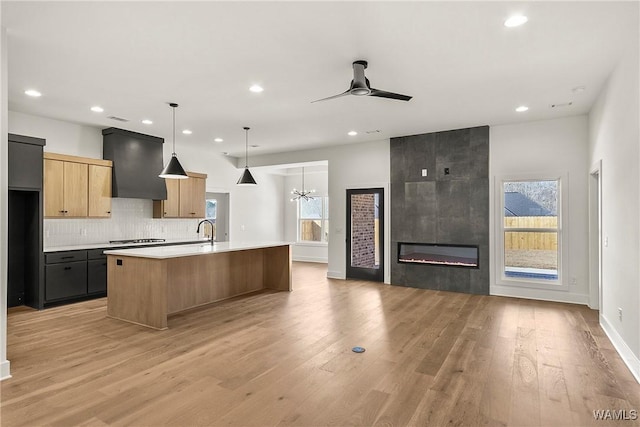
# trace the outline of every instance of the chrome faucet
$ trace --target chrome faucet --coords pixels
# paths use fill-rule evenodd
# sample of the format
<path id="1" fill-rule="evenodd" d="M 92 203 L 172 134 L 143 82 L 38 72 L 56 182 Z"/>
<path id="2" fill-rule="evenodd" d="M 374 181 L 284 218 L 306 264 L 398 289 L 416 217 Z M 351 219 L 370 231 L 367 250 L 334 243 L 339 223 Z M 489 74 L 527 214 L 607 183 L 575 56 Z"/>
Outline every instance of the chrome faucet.
<path id="1" fill-rule="evenodd" d="M 211 226 L 211 234 L 210 239 L 211 245 L 214 245 L 214 223 L 208 219 L 203 219 L 205 220 L 200 221 L 197 227 L 197 228 L 196 232 L 199 233 L 201 224 L 208 222 Z"/>

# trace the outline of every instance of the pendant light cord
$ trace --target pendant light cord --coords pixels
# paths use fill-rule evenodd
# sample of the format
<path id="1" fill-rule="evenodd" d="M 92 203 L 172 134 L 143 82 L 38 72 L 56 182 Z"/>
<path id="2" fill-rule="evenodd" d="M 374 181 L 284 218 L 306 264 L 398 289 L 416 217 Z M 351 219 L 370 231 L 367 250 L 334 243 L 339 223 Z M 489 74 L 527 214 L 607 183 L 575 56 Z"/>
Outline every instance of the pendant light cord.
<path id="1" fill-rule="evenodd" d="M 175 149 L 176 131 L 175 120 L 175 111 L 177 106 L 178 108 L 178 104 L 176 103 L 170 103 L 168 104 L 172 107 L 173 125 L 173 151 L 172 155 L 175 156 L 176 156 Z"/>
<path id="2" fill-rule="evenodd" d="M 248 127 L 244 127 L 244 130 L 246 131 L 246 135 L 245 154 L 245 168 L 248 168 L 248 132 L 250 128 Z"/>
<path id="3" fill-rule="evenodd" d="M 304 174 L 304 167 L 302 167 L 302 189 L 303 193 L 305 191 Z"/>

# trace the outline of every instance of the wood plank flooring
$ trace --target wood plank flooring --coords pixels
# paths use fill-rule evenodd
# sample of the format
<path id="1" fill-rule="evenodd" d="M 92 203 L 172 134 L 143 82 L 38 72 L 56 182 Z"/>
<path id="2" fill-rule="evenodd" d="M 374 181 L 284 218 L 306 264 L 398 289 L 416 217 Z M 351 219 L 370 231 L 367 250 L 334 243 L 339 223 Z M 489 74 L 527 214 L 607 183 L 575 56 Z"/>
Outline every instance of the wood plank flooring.
<path id="1" fill-rule="evenodd" d="M 353 426 L 585 426 L 640 425 L 638 421 L 595 421 L 594 409 L 640 410 L 640 388 L 598 325 L 597 313 L 583 306 L 413 289 L 360 281 L 326 280 L 326 264 L 293 263 L 293 293 L 264 291 L 170 317 L 168 331 L 152 330 L 106 317 L 106 298 L 40 311 L 25 309 L 11 310 L 8 317 L 8 354 L 14 378 L 1 382 L 0 424 L 4 426 L 75 425 L 188 426 Z M 365 346 L 365 354 L 352 353 L 352 346 Z"/>

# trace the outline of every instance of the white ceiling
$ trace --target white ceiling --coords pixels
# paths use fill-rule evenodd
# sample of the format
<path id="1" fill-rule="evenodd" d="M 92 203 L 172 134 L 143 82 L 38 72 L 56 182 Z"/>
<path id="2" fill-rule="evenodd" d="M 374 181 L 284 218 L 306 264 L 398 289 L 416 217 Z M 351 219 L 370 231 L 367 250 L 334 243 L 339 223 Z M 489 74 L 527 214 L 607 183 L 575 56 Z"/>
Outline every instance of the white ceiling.
<path id="1" fill-rule="evenodd" d="M 244 126 L 251 126 L 249 137 L 253 155 L 372 140 L 486 124 L 493 125 L 587 113 L 629 40 L 638 36 L 636 2 L 171 2 L 2 2 L 2 24 L 8 31 L 9 109 L 103 128 L 113 126 L 164 137 L 171 141 L 171 111 L 166 102 L 178 102 L 177 129 L 190 128 L 194 134 L 187 136 L 177 133 L 178 153 L 180 144 L 198 144 L 241 157 L 244 149 Z M 410 102 L 352 96 L 311 104 L 313 100 L 337 94 L 347 89 L 352 76 L 351 62 L 362 58 L 370 62 L 366 74 L 375 88 L 414 96 Z M 529 23 L 517 28 L 505 28 L 502 21 L 516 12 L 529 16 Z M 44 95 L 36 99 L 23 95 L 27 88 L 38 88 Z M 266 88 L 260 95 L 247 90 L 255 82 Z M 132 120 L 124 124 L 105 118 L 111 114 Z M 573 102 L 571 107 L 552 109 L 549 104 Z M 105 113 L 93 113 L 88 109 L 95 104 L 104 107 Z M 531 110 L 516 114 L 514 108 L 525 103 Z M 586 92 L 571 93 L 575 86 L 586 86 Z M 155 122 L 149 126 L 139 123 L 146 117 Z M 359 136 L 347 137 L 348 130 L 358 130 Z M 224 143 L 213 143 L 213 137 L 224 137 Z"/>

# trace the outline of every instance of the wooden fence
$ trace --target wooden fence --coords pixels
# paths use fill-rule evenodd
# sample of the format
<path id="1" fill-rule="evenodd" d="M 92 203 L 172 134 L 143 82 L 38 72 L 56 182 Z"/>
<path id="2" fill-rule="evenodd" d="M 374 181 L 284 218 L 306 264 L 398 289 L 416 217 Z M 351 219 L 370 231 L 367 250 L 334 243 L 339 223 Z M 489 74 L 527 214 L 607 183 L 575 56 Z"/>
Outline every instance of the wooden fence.
<path id="1" fill-rule="evenodd" d="M 557 229 L 557 217 L 553 216 L 546 216 L 542 217 L 504 217 L 505 234 L 504 238 L 505 242 L 505 249 L 518 250 L 522 250 L 526 249 L 533 250 L 557 250 L 557 232 L 512 232 L 507 230 L 510 228 L 553 228 Z"/>

